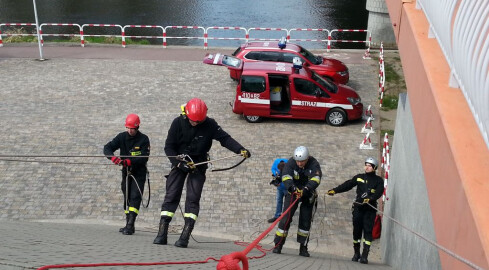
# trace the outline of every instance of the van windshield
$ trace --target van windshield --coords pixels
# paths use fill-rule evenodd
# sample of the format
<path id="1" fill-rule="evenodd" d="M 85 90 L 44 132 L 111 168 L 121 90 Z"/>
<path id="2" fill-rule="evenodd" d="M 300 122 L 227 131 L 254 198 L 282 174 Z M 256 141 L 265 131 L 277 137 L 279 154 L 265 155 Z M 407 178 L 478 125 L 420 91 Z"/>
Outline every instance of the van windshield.
<path id="1" fill-rule="evenodd" d="M 313 71 L 311 71 L 312 73 L 312 79 L 322 86 L 330 92 L 333 93 L 337 93 L 338 91 L 338 87 L 333 83 L 324 78 Z"/>

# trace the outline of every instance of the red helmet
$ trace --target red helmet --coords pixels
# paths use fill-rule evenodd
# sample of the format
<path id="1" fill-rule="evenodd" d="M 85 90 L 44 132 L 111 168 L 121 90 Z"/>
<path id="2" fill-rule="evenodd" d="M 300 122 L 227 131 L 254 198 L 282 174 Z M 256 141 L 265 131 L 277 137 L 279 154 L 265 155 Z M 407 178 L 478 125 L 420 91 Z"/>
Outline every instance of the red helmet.
<path id="1" fill-rule="evenodd" d="M 189 101 L 188 102 L 185 107 L 185 113 L 190 120 L 197 122 L 201 122 L 205 120 L 206 119 L 207 107 L 205 103 L 205 102 L 198 98 L 194 98 Z"/>
<path id="2" fill-rule="evenodd" d="M 140 122 L 139 116 L 136 114 L 129 114 L 126 118 L 125 126 L 128 128 L 135 128 L 135 129 L 139 128 Z"/>

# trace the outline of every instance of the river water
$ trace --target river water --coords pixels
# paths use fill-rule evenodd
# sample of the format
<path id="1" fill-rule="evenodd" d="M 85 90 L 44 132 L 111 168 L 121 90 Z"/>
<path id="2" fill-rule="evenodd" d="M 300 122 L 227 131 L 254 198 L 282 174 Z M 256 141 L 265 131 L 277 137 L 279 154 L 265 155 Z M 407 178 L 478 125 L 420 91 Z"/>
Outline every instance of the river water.
<path id="1" fill-rule="evenodd" d="M 88 23 L 128 25 L 193 26 L 209 27 L 214 26 L 239 27 L 250 28 L 254 27 L 275 28 L 319 28 L 331 30 L 336 29 L 367 29 L 368 12 L 365 8 L 367 0 L 288 0 L 284 1 L 270 0 L 36 0 L 38 15 L 40 23 L 73 23 L 84 24 Z M 33 0 L 0 0 L 0 23 L 21 23 L 34 22 Z M 295 31 L 295 38 L 304 38 L 327 39 L 327 35 L 323 32 L 301 32 Z M 279 32 L 256 31 L 253 37 L 260 38 L 268 37 L 275 38 L 284 34 Z M 209 42 L 209 46 L 234 46 L 243 41 L 229 41 L 215 40 Z M 175 40 L 176 43 L 193 45 L 203 41 L 195 40 Z M 364 44 L 344 44 L 336 45 L 343 48 L 363 48 Z M 138 29 L 127 35 L 154 35 L 154 33 L 142 32 L 147 30 Z M 366 39 L 359 36 L 364 34 L 351 34 L 344 39 Z M 231 37 L 242 34 L 230 31 L 222 35 Z M 325 47 L 319 44 L 308 43 L 308 47 Z"/>

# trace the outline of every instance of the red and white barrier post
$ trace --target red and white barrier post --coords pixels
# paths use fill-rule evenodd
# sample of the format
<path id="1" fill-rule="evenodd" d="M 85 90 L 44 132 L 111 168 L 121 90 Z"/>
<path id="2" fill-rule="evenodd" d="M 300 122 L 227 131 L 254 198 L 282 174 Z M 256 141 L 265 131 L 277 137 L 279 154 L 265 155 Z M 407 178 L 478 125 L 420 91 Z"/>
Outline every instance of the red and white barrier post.
<path id="1" fill-rule="evenodd" d="M 364 120 L 368 120 L 366 119 L 371 118 L 371 120 L 375 120 L 375 118 L 371 109 L 371 105 L 368 105 L 368 106 L 364 113 L 363 118 Z"/>
<path id="2" fill-rule="evenodd" d="M 373 128 L 372 121 L 372 120 L 370 116 L 367 120 L 367 122 L 365 124 L 362 128 L 361 133 L 375 133 L 375 132 Z"/>
<path id="3" fill-rule="evenodd" d="M 371 33 L 369 33 L 369 37 L 368 46 L 364 54 L 363 59 L 371 59 L 370 51 L 371 43 Z"/>
<path id="4" fill-rule="evenodd" d="M 373 149 L 371 142 L 371 140 L 369 136 L 370 136 L 370 133 L 367 133 L 362 142 L 359 146 L 359 149 Z"/>
<path id="5" fill-rule="evenodd" d="M 387 183 L 388 183 L 390 168 L 390 159 L 389 146 L 388 133 L 385 133 L 384 138 L 383 146 L 381 163 L 380 167 L 384 170 L 384 188 L 383 201 L 388 200 L 386 196 Z"/>

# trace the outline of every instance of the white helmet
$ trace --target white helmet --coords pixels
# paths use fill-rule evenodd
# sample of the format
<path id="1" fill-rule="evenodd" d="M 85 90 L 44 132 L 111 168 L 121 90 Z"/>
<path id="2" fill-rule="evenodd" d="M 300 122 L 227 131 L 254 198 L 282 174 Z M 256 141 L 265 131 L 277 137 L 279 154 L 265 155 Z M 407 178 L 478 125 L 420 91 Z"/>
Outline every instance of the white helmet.
<path id="1" fill-rule="evenodd" d="M 371 157 L 368 157 L 365 161 L 365 163 L 368 163 L 372 165 L 374 170 L 376 170 L 378 166 L 378 162 L 375 158 Z"/>
<path id="2" fill-rule="evenodd" d="M 304 146 L 300 146 L 296 148 L 294 152 L 294 160 L 299 161 L 303 161 L 308 159 L 309 157 L 309 153 L 308 149 Z"/>

